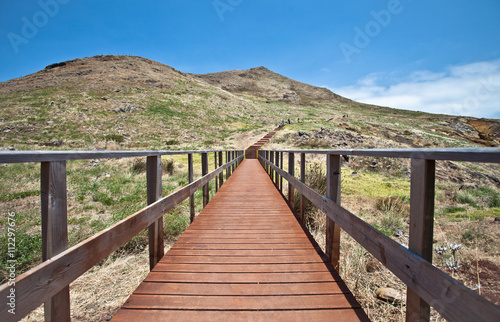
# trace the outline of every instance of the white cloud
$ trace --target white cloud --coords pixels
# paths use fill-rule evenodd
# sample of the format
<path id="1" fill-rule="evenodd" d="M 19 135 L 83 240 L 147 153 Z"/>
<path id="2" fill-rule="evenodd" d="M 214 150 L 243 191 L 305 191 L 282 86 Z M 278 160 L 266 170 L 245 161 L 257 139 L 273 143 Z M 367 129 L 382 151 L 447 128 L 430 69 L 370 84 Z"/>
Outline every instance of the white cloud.
<path id="1" fill-rule="evenodd" d="M 393 75 L 389 75 L 372 73 L 357 81 L 355 85 L 334 89 L 336 93 L 354 100 L 366 103 L 441 114 L 461 115 L 491 118 L 497 118 L 500 113 L 500 60 L 482 62 L 450 67 L 444 72 L 434 72 L 426 70 L 418 70 L 388 85 L 382 84 L 384 80 L 397 78 Z"/>

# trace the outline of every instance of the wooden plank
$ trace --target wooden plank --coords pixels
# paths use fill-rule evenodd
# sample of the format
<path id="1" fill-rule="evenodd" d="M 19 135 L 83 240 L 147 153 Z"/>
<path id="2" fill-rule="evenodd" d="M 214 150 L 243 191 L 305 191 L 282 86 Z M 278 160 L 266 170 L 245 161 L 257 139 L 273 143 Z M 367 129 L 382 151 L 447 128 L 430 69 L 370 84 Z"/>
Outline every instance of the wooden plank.
<path id="1" fill-rule="evenodd" d="M 315 321 L 369 321 L 362 309 L 337 309 L 315 310 L 303 310 L 285 311 L 281 310 L 275 311 L 214 311 L 200 310 L 196 311 L 176 310 L 124 310 L 119 311 L 111 320 L 116 322 L 125 321 L 181 321 L 185 322 L 198 321 L 236 321 L 240 322 L 253 321 L 287 321 L 292 322 Z"/>
<path id="2" fill-rule="evenodd" d="M 218 157 L 219 166 L 220 168 L 223 164 L 223 160 L 222 151 L 219 151 L 218 154 L 219 154 Z M 223 172 L 220 172 L 219 177 L 219 188 L 222 187 L 224 181 L 223 176 Z"/>
<path id="3" fill-rule="evenodd" d="M 334 294 L 332 295 L 308 295 L 286 296 L 239 296 L 235 297 L 221 296 L 181 296 L 159 295 L 132 295 L 123 306 L 123 308 L 130 309 L 147 309 L 190 310 L 215 310 L 219 311 L 234 310 L 285 310 L 324 309 L 346 309 L 359 308 L 359 304 L 351 296 L 349 297 L 344 294 Z"/>
<path id="4" fill-rule="evenodd" d="M 338 294 L 345 294 L 346 289 L 339 286 L 340 285 L 336 282 L 306 283 L 291 283 L 269 284 L 227 284 L 220 283 L 216 284 L 196 283 L 163 283 L 143 282 L 134 293 L 138 295 L 206 295 L 208 296 L 213 295 L 228 296 L 245 295 L 249 296 L 256 295 L 280 295 L 284 296 L 289 295 L 314 295 L 327 294 L 331 295 Z"/>
<path id="5" fill-rule="evenodd" d="M 190 238 L 188 237 L 197 238 L 202 238 L 213 239 L 217 238 L 224 239 L 234 239 L 238 238 L 257 239 L 255 240 L 264 239 L 275 239 L 298 238 L 304 238 L 303 234 L 297 233 L 276 233 L 270 234 L 266 232 L 256 233 L 248 233 L 238 232 L 234 233 L 222 232 L 218 233 L 216 232 L 202 232 L 198 231 L 198 232 L 192 234 L 187 232 L 183 237 Z"/>
<path id="6" fill-rule="evenodd" d="M 16 282 L 16 319 L 21 318 L 56 294 L 89 269 L 151 224 L 166 212 L 171 210 L 180 203 L 211 180 L 229 164 L 197 180 L 191 184 L 152 204 L 95 235 L 46 261 L 29 271 L 17 277 Z M 13 316 L 7 312 L 8 306 L 0 306 L 0 320 L 9 321 Z M 0 297 L 7 297 L 10 293 L 10 286 L 6 283 L 0 286 Z"/>
<path id="7" fill-rule="evenodd" d="M 193 174 L 194 172 L 193 159 L 193 154 L 189 153 L 191 154 L 188 154 L 188 180 L 190 184 L 193 182 L 194 178 Z M 191 194 L 189 198 L 190 210 L 190 221 L 192 224 L 195 218 L 195 199 L 194 194 L 195 193 Z"/>
<path id="8" fill-rule="evenodd" d="M 247 226 L 234 226 L 222 225 L 214 225 L 207 222 L 205 226 L 197 224 L 196 226 L 187 233 L 187 235 L 191 234 L 202 233 L 239 233 L 246 234 L 251 232 L 256 233 L 262 234 L 285 233 L 295 233 L 299 234 L 303 232 L 300 227 L 293 225 L 293 223 L 289 223 L 282 227 L 269 227 L 268 225 L 262 226 L 257 225 L 253 226 L 245 225 Z"/>
<path id="9" fill-rule="evenodd" d="M 168 151 L 162 150 L 156 151 L 149 150 L 145 151 L 0 151 L 0 163 L 15 163 L 38 162 L 44 162 L 63 161 L 76 160 L 99 159 L 122 158 L 143 157 L 161 155 L 159 156 L 174 155 L 180 155 L 196 153 L 206 153 L 215 152 L 215 150 L 197 150 L 175 151 Z M 237 150 L 236 153 L 241 154 L 241 150 Z"/>
<path id="10" fill-rule="evenodd" d="M 147 282 L 159 282 L 182 283 L 220 283 L 224 284 L 228 283 L 235 284 L 266 284 L 289 283 L 299 283 L 305 281 L 313 283 L 331 282 L 335 282 L 335 280 L 329 272 L 325 272 L 275 273 L 261 272 L 263 273 L 224 273 L 220 272 L 215 274 L 213 273 L 186 272 L 159 272 L 156 271 L 149 273 L 145 280 Z"/>
<path id="11" fill-rule="evenodd" d="M 309 249 L 313 251 L 314 247 L 306 242 L 294 244 L 282 244 L 284 243 L 276 244 L 255 244 L 246 244 L 224 243 L 217 244 L 205 243 L 185 243 L 180 242 L 171 247 L 171 249 L 196 249 L 201 250 L 205 249 L 218 250 L 276 250 L 299 249 Z"/>
<path id="12" fill-rule="evenodd" d="M 323 261 L 317 254 L 307 254 L 309 255 L 294 256 L 254 257 L 221 256 L 206 257 L 200 256 L 167 256 L 163 259 L 165 263 L 180 263 L 219 264 L 227 263 L 232 264 L 262 264 L 305 263 L 319 263 Z"/>
<path id="13" fill-rule="evenodd" d="M 295 172 L 295 157 L 294 153 L 289 153 L 288 156 L 288 173 L 292 176 L 294 176 Z M 294 204 L 294 191 L 293 186 L 292 184 L 288 184 L 288 201 L 290 205 L 292 208 L 293 210 Z"/>
<path id="14" fill-rule="evenodd" d="M 326 197 L 328 198 L 340 206 L 341 204 L 341 163 L 339 155 L 327 155 L 327 185 Z M 326 219 L 326 238 L 325 249 L 332 265 L 339 272 L 340 248 L 340 237 L 341 233 L 340 226 L 328 217 Z"/>
<path id="15" fill-rule="evenodd" d="M 231 243 L 236 244 L 273 244 L 279 241 L 283 244 L 306 244 L 310 240 L 305 236 L 303 237 L 298 237 L 276 238 L 243 238 L 231 239 Z M 222 243 L 229 243 L 229 241 L 224 239 L 218 238 L 208 238 L 206 237 L 201 239 L 196 237 L 185 237 L 181 236 L 179 239 L 179 243 L 198 243 L 202 241 L 206 243 L 211 243 L 215 244 Z"/>
<path id="16" fill-rule="evenodd" d="M 208 155 L 207 153 L 203 153 L 201 154 L 202 172 L 202 176 L 205 176 L 208 172 Z M 209 185 L 207 182 L 203 187 L 203 207 L 207 207 L 206 206 L 209 202 Z"/>
<path id="17" fill-rule="evenodd" d="M 161 156 L 148 156 L 146 164 L 147 176 L 147 202 L 149 206 L 154 203 L 162 197 L 162 179 Z M 164 247 L 163 224 L 163 216 L 161 216 L 148 227 L 148 237 L 149 253 L 150 269 L 151 271 L 154 267 L 164 255 Z"/>
<path id="18" fill-rule="evenodd" d="M 306 197 L 351 236 L 409 287 L 447 319 L 455 321 L 470 321 L 480 316 L 484 320 L 500 321 L 500 308 L 466 287 L 462 284 L 437 268 L 427 261 L 383 234 L 350 212 L 290 176 L 286 172 L 281 172 L 286 180 L 294 181 L 296 189 Z M 268 163 L 275 171 L 279 171 L 275 166 Z"/>
<path id="19" fill-rule="evenodd" d="M 329 272 L 325 265 L 322 263 L 310 263 L 290 264 L 286 263 L 282 264 L 260 264 L 248 265 L 234 264 L 230 265 L 226 264 L 197 265 L 193 264 L 168 264 L 160 262 L 153 271 L 158 272 L 194 272 L 217 273 L 230 273 L 228 272 L 237 273 L 271 273 L 300 272 Z"/>
<path id="20" fill-rule="evenodd" d="M 284 163 L 283 165 L 284 157 L 284 153 L 282 153 L 284 152 L 280 153 L 280 168 L 283 169 L 284 169 Z M 283 192 L 283 177 L 280 176 L 279 189 L 282 194 Z"/>
<path id="21" fill-rule="evenodd" d="M 41 162 L 41 205 L 42 227 L 42 260 L 46 261 L 67 249 L 68 245 L 67 214 L 66 164 L 65 161 Z M 69 288 L 68 285 L 44 303 L 44 313 L 46 321 L 70 321 L 70 303 Z"/>
<path id="22" fill-rule="evenodd" d="M 214 152 L 214 169 L 215 171 L 218 167 L 218 163 L 217 161 L 218 157 L 218 153 L 216 152 Z M 215 180 L 215 191 L 217 194 L 219 187 L 219 177 L 216 177 Z"/>
<path id="23" fill-rule="evenodd" d="M 274 151 L 270 151 L 269 159 L 270 163 L 274 165 L 275 162 L 274 159 L 275 152 Z M 274 184 L 275 181 L 274 176 L 274 171 L 272 167 L 269 167 L 269 173 L 271 180 Z"/>
<path id="24" fill-rule="evenodd" d="M 306 155 L 305 153 L 301 153 L 300 172 L 300 182 L 304 183 L 305 185 L 305 177 L 306 159 Z M 300 211 L 300 215 L 302 220 L 302 224 L 305 225 L 305 208 L 306 200 L 303 194 L 301 192 Z"/>
<path id="25" fill-rule="evenodd" d="M 410 219 L 409 242 L 409 249 L 431 263 L 432 262 L 433 242 L 434 206 L 435 182 L 435 160 L 413 159 L 411 163 L 411 180 L 410 203 Z M 407 289 L 407 306 L 406 321 L 430 321 L 430 305 L 423 300 L 410 288 Z"/>
<path id="26" fill-rule="evenodd" d="M 274 257 L 277 256 L 289 256 L 306 255 L 312 252 L 310 248 L 301 249 L 267 250 L 238 250 L 237 253 L 232 250 L 224 250 L 216 249 L 218 250 L 195 249 L 180 249 L 176 248 L 169 251 L 169 256 L 233 256 L 244 257 L 249 256 L 253 257 L 270 256 Z"/>
<path id="27" fill-rule="evenodd" d="M 235 159 L 235 151 L 232 151 L 231 154 L 231 161 Z M 233 166 L 231 168 L 231 172 L 232 174 L 235 170 L 236 167 L 233 163 Z"/>
<path id="28" fill-rule="evenodd" d="M 496 147 L 489 147 L 487 148 L 436 148 L 394 149 L 360 149 L 352 150 L 348 149 L 320 150 L 273 150 L 277 152 L 284 152 L 322 154 L 347 155 L 374 157 L 403 158 L 420 159 L 457 161 L 495 163 L 499 163 L 500 157 L 500 148 Z"/>

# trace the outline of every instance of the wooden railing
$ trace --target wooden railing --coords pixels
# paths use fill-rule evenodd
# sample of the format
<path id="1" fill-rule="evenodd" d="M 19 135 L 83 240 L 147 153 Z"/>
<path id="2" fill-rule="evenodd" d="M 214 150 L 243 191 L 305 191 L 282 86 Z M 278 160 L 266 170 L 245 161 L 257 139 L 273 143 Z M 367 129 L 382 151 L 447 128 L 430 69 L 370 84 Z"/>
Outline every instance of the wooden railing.
<path id="1" fill-rule="evenodd" d="M 432 265 L 435 177 L 435 160 L 443 160 L 494 163 L 500 163 L 500 148 L 472 148 L 470 149 L 398 149 L 376 150 L 259 150 L 259 159 L 277 187 L 282 189 L 282 179 L 287 180 L 289 184 L 288 199 L 293 206 L 294 189 L 301 193 L 301 205 L 300 216 L 304 221 L 304 197 L 327 215 L 326 238 L 326 252 L 333 266 L 338 269 L 340 250 L 340 228 L 345 231 L 407 285 L 406 321 L 428 321 L 430 317 L 430 305 L 449 321 L 500 321 L 500 308 L 474 292 L 436 267 Z M 410 215 L 409 248 L 402 246 L 341 206 L 341 156 L 349 155 L 377 157 L 411 158 Z M 306 154 L 326 154 L 327 184 L 326 196 L 322 195 L 305 185 L 305 170 Z M 300 153 L 300 180 L 295 178 L 295 153 Z M 283 156 L 288 153 L 288 172 L 283 170 Z"/>
<path id="2" fill-rule="evenodd" d="M 45 302 L 45 321 L 70 321 L 69 284 L 131 239 L 143 230 L 148 228 L 148 234 L 151 270 L 163 256 L 164 249 L 163 238 L 163 215 L 174 208 L 182 201 L 190 198 L 190 218 L 192 223 L 194 216 L 194 194 L 198 189 L 203 188 L 203 207 L 209 202 L 209 182 L 216 178 L 216 190 L 223 184 L 223 170 L 229 177 L 243 159 L 243 151 L 237 150 L 224 151 L 78 151 L 0 152 L 0 163 L 18 163 L 41 162 L 41 199 L 43 263 L 15 278 L 15 286 L 8 282 L 0 286 L 0 296 L 2 300 L 0 308 L 0 321 L 17 321 Z M 147 198 L 148 206 L 95 235 L 68 249 L 66 169 L 66 162 L 71 160 L 118 158 L 128 158 L 131 157 L 147 157 Z M 189 185 L 163 198 L 162 193 L 161 155 L 185 155 L 188 155 L 188 167 Z M 193 182 L 193 154 L 201 154 L 202 168 L 202 177 Z M 15 295 L 15 315 L 8 312 L 10 308 L 6 302 L 11 294 Z M 209 174 L 208 153 L 214 153 L 216 169 Z M 223 154 L 227 161 L 223 164 Z"/>

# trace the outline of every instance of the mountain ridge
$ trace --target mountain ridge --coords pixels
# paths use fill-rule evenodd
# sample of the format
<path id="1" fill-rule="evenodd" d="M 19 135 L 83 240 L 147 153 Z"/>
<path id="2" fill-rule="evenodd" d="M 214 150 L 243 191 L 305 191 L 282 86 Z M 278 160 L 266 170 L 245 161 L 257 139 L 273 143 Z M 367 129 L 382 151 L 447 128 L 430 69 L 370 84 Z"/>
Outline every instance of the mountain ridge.
<path id="1" fill-rule="evenodd" d="M 80 149 L 99 148 L 201 148 L 214 147 L 239 148 L 275 128 L 278 122 L 289 119 L 307 124 L 296 128 L 317 130 L 328 128 L 374 136 L 409 147 L 484 146 L 498 146 L 500 142 L 500 121 L 414 112 L 355 102 L 324 88 L 306 84 L 276 73 L 263 66 L 244 70 L 235 70 L 204 74 L 185 73 L 165 64 L 137 56 L 100 55 L 51 64 L 41 71 L 19 78 L 0 83 L 0 103 L 2 107 L 0 118 L 0 131 L 3 135 L 1 146 L 14 146 L 20 149 L 39 149 L 53 146 L 53 142 L 65 142 L 55 147 Z"/>

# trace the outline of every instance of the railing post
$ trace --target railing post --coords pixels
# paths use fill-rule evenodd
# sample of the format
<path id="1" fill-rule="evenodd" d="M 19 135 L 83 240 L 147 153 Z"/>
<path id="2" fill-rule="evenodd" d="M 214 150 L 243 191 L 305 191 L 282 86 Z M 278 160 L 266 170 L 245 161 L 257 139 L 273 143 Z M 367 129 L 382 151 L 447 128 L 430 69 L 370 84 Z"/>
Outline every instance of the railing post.
<path id="1" fill-rule="evenodd" d="M 218 156 L 217 152 L 214 152 L 214 170 L 217 170 L 218 166 L 218 164 L 217 160 Z M 215 178 L 215 189 L 216 193 L 218 190 L 219 182 L 219 178 L 217 175 Z"/>
<path id="2" fill-rule="evenodd" d="M 189 152 L 188 157 L 188 179 L 190 184 L 192 183 L 194 179 L 193 174 L 194 173 L 193 168 L 193 154 Z M 189 199 L 190 209 L 190 220 L 191 224 L 194 220 L 195 216 L 195 201 L 194 194 L 195 193 L 191 194 Z"/>
<path id="3" fill-rule="evenodd" d="M 301 153 L 300 170 L 300 181 L 305 184 L 305 173 L 306 159 L 306 155 L 305 153 Z M 306 201 L 304 195 L 301 194 L 300 205 L 300 213 L 301 219 L 303 224 L 305 224 L 305 205 Z"/>
<path id="4" fill-rule="evenodd" d="M 280 169 L 284 170 L 284 166 L 283 162 L 284 156 L 284 152 L 280 152 Z M 283 193 L 283 178 L 280 174 L 280 178 L 279 187 L 281 188 L 279 188 L 281 193 Z"/>
<path id="5" fill-rule="evenodd" d="M 294 169 L 295 171 L 295 157 L 294 159 L 295 154 L 289 152 L 288 155 L 288 173 L 292 176 L 296 175 L 295 174 Z M 292 182 L 288 182 L 288 200 L 291 207 L 294 208 L 294 188 L 291 183 Z"/>
<path id="6" fill-rule="evenodd" d="M 276 167 L 280 168 L 280 152 L 276 152 L 275 157 L 275 162 Z M 275 185 L 278 190 L 279 190 L 279 181 L 280 175 L 277 171 L 275 174 Z"/>
<path id="7" fill-rule="evenodd" d="M 161 156 L 148 156 L 146 165 L 147 171 L 147 202 L 149 206 L 151 204 L 162 198 L 162 181 Z M 149 251 L 150 265 L 150 270 L 152 270 L 161 259 L 164 254 L 163 222 L 163 215 L 157 221 L 151 224 L 148 228 Z"/>
<path id="8" fill-rule="evenodd" d="M 225 164 L 226 164 L 230 162 L 230 153 L 231 152 L 227 151 L 225 153 L 225 160 L 226 160 Z M 231 167 L 227 167 L 226 170 L 226 180 L 230 177 L 231 173 Z"/>
<path id="9" fill-rule="evenodd" d="M 275 152 L 275 166 L 279 168 L 280 166 L 279 161 L 280 163 L 280 154 L 279 152 Z M 279 178 L 280 176 L 278 172 L 276 170 L 275 173 L 275 179 L 274 183 L 276 188 L 279 189 Z"/>
<path id="10" fill-rule="evenodd" d="M 269 173 L 271 180 L 273 183 L 274 185 L 274 171 L 270 166 Z M 270 163 L 273 164 L 274 164 L 274 153 L 275 155 L 274 151 L 270 151 Z"/>
<path id="11" fill-rule="evenodd" d="M 327 197 L 339 205 L 341 202 L 341 165 L 340 156 L 327 154 Z M 326 219 L 326 253 L 329 257 L 331 263 L 336 270 L 339 271 L 340 243 L 340 226 L 333 221 L 328 216 Z"/>
<path id="12" fill-rule="evenodd" d="M 203 153 L 201 154 L 202 170 L 202 176 L 205 176 L 207 173 L 208 175 L 208 155 L 207 153 Z M 204 207 L 208 204 L 209 200 L 209 183 L 207 183 L 207 184 L 203 186 L 203 207 Z"/>
<path id="13" fill-rule="evenodd" d="M 67 216 L 67 200 L 66 177 L 66 161 L 41 162 L 41 205 L 42 227 L 42 257 L 43 261 L 48 260 L 58 254 L 67 249 L 68 245 Z M 70 303 L 69 286 L 68 285 L 44 304 L 45 321 L 70 321 Z"/>
<path id="14" fill-rule="evenodd" d="M 271 161 L 271 155 L 270 151 L 266 151 L 266 159 L 267 161 Z M 267 166 L 266 170 L 269 176 L 270 176 L 270 172 L 271 170 L 269 164 L 267 164 Z"/>
<path id="15" fill-rule="evenodd" d="M 410 206 L 409 249 L 419 255 L 427 261 L 432 262 L 433 229 L 434 213 L 435 175 L 435 161 L 423 159 L 411 159 L 411 166 Z M 412 290 L 408 287 L 407 292 L 407 300 L 406 321 L 429 321 L 430 317 L 430 306 L 423 300 Z"/>
<path id="16" fill-rule="evenodd" d="M 221 188 L 223 184 L 224 180 L 223 176 L 223 172 L 222 171 L 219 175 L 219 188 Z M 222 151 L 219 151 L 219 167 L 222 167 L 223 163 L 223 155 Z"/>

